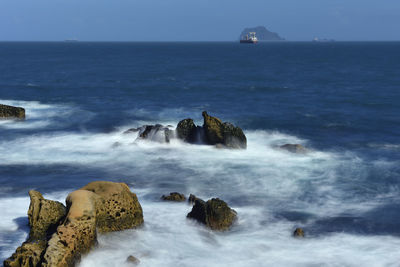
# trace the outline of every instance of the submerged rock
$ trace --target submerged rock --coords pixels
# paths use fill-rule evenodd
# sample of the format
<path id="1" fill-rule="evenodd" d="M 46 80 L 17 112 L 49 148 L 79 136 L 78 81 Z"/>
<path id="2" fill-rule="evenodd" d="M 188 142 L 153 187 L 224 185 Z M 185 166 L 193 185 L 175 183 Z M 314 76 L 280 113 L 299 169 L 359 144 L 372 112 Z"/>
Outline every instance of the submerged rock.
<path id="1" fill-rule="evenodd" d="M 220 119 L 208 115 L 206 111 L 203 111 L 202 116 L 203 114 L 204 122 L 203 127 L 204 129 L 206 140 L 208 144 L 213 145 L 221 144 L 229 148 L 247 149 L 247 139 L 240 127 L 236 127 L 232 124 L 227 122 L 223 123 Z"/>
<path id="2" fill-rule="evenodd" d="M 160 198 L 165 201 L 169 201 L 182 202 L 186 200 L 186 197 L 184 195 L 177 192 L 171 192 L 169 196 L 164 195 Z"/>
<path id="3" fill-rule="evenodd" d="M 304 236 L 304 232 L 302 228 L 296 228 L 294 232 L 293 231 L 293 236 L 297 238 L 303 238 Z"/>
<path id="4" fill-rule="evenodd" d="M 137 133 L 139 130 L 139 128 L 131 128 L 123 132 L 123 134 L 128 134 Z"/>
<path id="5" fill-rule="evenodd" d="M 141 261 L 137 258 L 131 255 L 129 257 L 128 255 L 127 261 L 126 259 L 127 263 L 134 265 L 138 265 L 140 262 Z"/>
<path id="6" fill-rule="evenodd" d="M 0 104 L 0 118 L 12 118 L 25 119 L 25 109 L 21 107 L 17 107 L 6 105 Z"/>
<path id="7" fill-rule="evenodd" d="M 153 141 L 164 143 L 164 142 L 169 143 L 173 135 L 173 132 L 169 128 L 159 124 L 155 124 L 157 125 L 145 125 L 139 128 L 139 139 L 143 139 Z"/>
<path id="8" fill-rule="evenodd" d="M 186 216 L 189 218 L 194 219 L 212 229 L 213 230 L 219 230 L 221 231 L 228 230 L 236 219 L 237 215 L 236 211 L 235 211 L 228 206 L 226 202 L 217 198 L 214 198 L 206 202 L 200 199 L 196 198 L 195 203 L 193 207 L 191 212 Z"/>
<path id="9" fill-rule="evenodd" d="M 63 210 L 59 204 L 55 204 L 51 201 L 43 199 L 39 192 L 30 192 L 31 198 L 31 205 L 29 209 L 29 220 L 31 227 L 31 231 L 30 238 L 12 256 L 4 262 L 4 266 L 36 266 L 40 263 L 43 266 L 74 266 L 83 253 L 87 253 L 97 242 L 97 232 L 106 232 L 123 230 L 140 226 L 143 222 L 143 214 L 142 209 L 135 194 L 131 192 L 128 186 L 123 183 L 104 182 L 100 181 L 91 183 L 69 194 L 66 200 L 67 206 L 67 215 L 65 216 L 65 207 Z M 49 229 L 53 229 L 52 224 L 58 218 L 57 214 L 63 215 L 57 224 L 58 226 L 55 232 L 49 237 Z M 35 238 L 41 238 L 46 235 L 49 239 L 43 239 L 31 241 Z M 47 231 L 43 231 L 48 227 Z"/>
<path id="10" fill-rule="evenodd" d="M 301 145 L 299 144 L 286 144 L 279 147 L 279 148 L 283 149 L 292 153 L 306 153 L 307 151 L 307 149 Z"/>

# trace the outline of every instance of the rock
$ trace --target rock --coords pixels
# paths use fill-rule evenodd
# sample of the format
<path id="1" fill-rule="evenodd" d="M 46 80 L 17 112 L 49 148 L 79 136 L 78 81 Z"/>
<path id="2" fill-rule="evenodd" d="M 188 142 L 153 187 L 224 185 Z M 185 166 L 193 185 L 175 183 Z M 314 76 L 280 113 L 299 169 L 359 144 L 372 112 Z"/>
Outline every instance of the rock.
<path id="1" fill-rule="evenodd" d="M 241 149 L 246 149 L 247 147 L 247 139 L 242 130 L 240 127 L 236 127 L 230 123 L 224 123 L 223 126 L 223 133 L 224 139 L 223 143 L 226 147 L 230 148 Z"/>
<path id="2" fill-rule="evenodd" d="M 247 145 L 247 139 L 243 132 L 241 128 L 237 127 L 230 123 L 224 123 L 219 119 L 208 115 L 206 111 L 203 111 L 204 124 L 203 125 L 204 130 L 207 143 L 211 145 L 221 144 L 229 148 L 246 149 Z"/>
<path id="3" fill-rule="evenodd" d="M 307 151 L 308 150 L 301 145 L 299 144 L 286 144 L 281 146 L 280 147 L 280 148 L 290 152 L 293 153 L 306 153 Z"/>
<path id="4" fill-rule="evenodd" d="M 190 195 L 188 199 L 188 203 L 192 205 L 194 204 L 196 199 L 198 199 L 195 195 L 191 194 Z"/>
<path id="5" fill-rule="evenodd" d="M 157 125 L 145 125 L 139 128 L 139 139 L 142 139 L 164 143 L 164 142 L 169 143 L 171 138 L 172 138 L 173 132 L 169 128 L 159 124 L 155 124 Z"/>
<path id="6" fill-rule="evenodd" d="M 66 208 L 62 203 L 55 201 L 44 199 L 41 193 L 37 191 L 33 190 L 29 191 L 30 199 L 30 205 L 28 211 L 28 215 L 30 230 L 28 241 L 42 240 L 46 240 L 48 236 L 54 233 L 61 220 L 65 217 L 66 213 Z"/>
<path id="7" fill-rule="evenodd" d="M 165 201 L 169 201 L 182 202 L 186 200 L 185 196 L 184 195 L 177 192 L 171 192 L 169 196 L 164 195 L 160 198 Z"/>
<path id="8" fill-rule="evenodd" d="M 236 211 L 230 208 L 224 201 L 217 198 L 214 198 L 206 202 L 202 200 L 197 198 L 191 212 L 187 216 L 188 218 L 192 218 L 205 225 L 213 230 L 219 230 L 221 231 L 228 230 L 236 219 L 237 215 Z"/>
<path id="9" fill-rule="evenodd" d="M 136 265 L 138 265 L 140 262 L 140 260 L 135 257 L 131 255 L 129 256 L 128 257 L 126 261 L 131 264 Z"/>
<path id="10" fill-rule="evenodd" d="M 10 258 L 6 259 L 3 263 L 4 267 L 22 267 L 40 266 L 43 254 L 46 248 L 46 241 L 44 240 L 35 242 L 31 243 L 32 242 L 26 242 L 16 249 L 16 251 Z"/>
<path id="11" fill-rule="evenodd" d="M 304 232 L 302 228 L 296 228 L 293 234 L 294 237 L 299 238 L 303 238 L 304 236 Z"/>
<path id="12" fill-rule="evenodd" d="M 186 142 L 190 143 L 194 143 L 196 140 L 196 131 L 197 127 L 194 123 L 192 119 L 188 118 L 189 119 L 185 119 L 179 122 L 176 129 L 177 135 L 178 138 L 181 139 Z"/>
<path id="13" fill-rule="evenodd" d="M 257 26 L 259 27 L 246 28 L 243 30 L 240 36 L 240 39 L 242 39 L 246 37 L 250 32 L 256 32 L 256 35 L 259 41 L 281 41 L 286 39 L 281 38 L 277 33 L 271 32 L 268 30 L 263 26 Z"/>
<path id="14" fill-rule="evenodd" d="M 93 192 L 102 198 L 102 206 L 97 212 L 97 227 L 100 232 L 104 232 L 117 231 L 134 228 L 140 226 L 144 221 L 142 208 L 136 195 L 130 191 L 129 187 L 124 183 L 118 183 L 102 181 L 90 183 L 82 188 L 81 189 Z"/>
<path id="15" fill-rule="evenodd" d="M 25 119 L 25 109 L 21 107 L 17 107 L 0 104 L 0 118 L 12 118 Z"/>
<path id="16" fill-rule="evenodd" d="M 91 183 L 69 194 L 66 200 L 67 206 L 67 215 L 61 203 L 44 199 L 40 193 L 35 191 L 30 191 L 31 203 L 28 213 L 31 231 L 28 241 L 21 245 L 12 256 L 4 262 L 4 266 L 36 266 L 57 267 L 74 266 L 79 260 L 82 254 L 87 253 L 97 242 L 97 233 L 123 230 L 140 226 L 143 222 L 143 212 L 136 195 L 132 193 L 127 185 L 123 183 L 104 182 L 100 181 Z M 56 231 L 49 237 L 53 230 L 58 225 Z"/>

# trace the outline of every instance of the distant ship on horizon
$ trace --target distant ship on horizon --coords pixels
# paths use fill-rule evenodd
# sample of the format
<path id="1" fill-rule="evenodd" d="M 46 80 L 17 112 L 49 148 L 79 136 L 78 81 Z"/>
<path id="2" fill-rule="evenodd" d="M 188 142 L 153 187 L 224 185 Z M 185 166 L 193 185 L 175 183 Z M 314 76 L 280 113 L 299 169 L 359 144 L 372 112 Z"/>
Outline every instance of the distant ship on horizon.
<path id="1" fill-rule="evenodd" d="M 240 40 L 240 43 L 254 43 L 254 44 L 258 43 L 258 38 L 256 36 L 256 32 L 250 32 L 250 33 L 245 36 L 245 37 Z"/>

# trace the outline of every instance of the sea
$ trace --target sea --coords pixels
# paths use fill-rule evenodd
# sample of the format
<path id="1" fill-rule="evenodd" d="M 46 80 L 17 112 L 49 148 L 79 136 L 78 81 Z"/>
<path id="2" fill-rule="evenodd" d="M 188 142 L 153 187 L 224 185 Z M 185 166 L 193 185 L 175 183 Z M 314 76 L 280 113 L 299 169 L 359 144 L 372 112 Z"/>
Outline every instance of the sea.
<path id="1" fill-rule="evenodd" d="M 39 190 L 46 198 L 63 202 L 69 193 L 93 181 L 103 180 L 127 183 L 142 205 L 145 223 L 142 228 L 98 235 L 98 245 L 88 254 L 83 256 L 78 266 L 128 266 L 126 260 L 130 254 L 138 258 L 143 266 L 400 266 L 400 42 L 276 42 L 253 45 L 230 42 L 114 42 L 0 42 L 0 103 L 24 107 L 26 111 L 26 121 L 0 120 L 0 262 L 9 257 L 26 238 L 29 232 L 27 213 L 29 202 L 28 190 Z M 247 150 L 218 149 L 212 146 L 188 144 L 173 139 L 170 144 L 136 140 L 136 135 L 123 134 L 127 129 L 150 124 L 176 125 L 181 119 L 192 118 L 197 125 L 202 125 L 202 111 L 241 127 L 247 135 Z M 238 214 L 238 219 L 229 231 L 215 232 L 185 217 L 192 207 L 187 203 L 162 202 L 160 197 L 171 192 L 193 194 L 205 200 L 217 197 L 227 202 Z M 291 153 L 277 148 L 287 143 L 304 145 L 309 151 L 304 154 Z M 293 238 L 293 232 L 298 226 L 305 230 L 305 238 Z"/>

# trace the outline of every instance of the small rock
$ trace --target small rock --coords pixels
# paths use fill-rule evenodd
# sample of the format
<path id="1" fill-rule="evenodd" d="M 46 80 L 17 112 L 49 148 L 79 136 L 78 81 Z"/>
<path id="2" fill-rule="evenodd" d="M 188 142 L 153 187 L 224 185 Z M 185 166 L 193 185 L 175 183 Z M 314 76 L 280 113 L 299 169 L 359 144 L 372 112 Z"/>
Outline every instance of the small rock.
<path id="1" fill-rule="evenodd" d="M 280 146 L 280 148 L 290 152 L 293 153 L 306 153 L 307 151 L 307 149 L 301 145 L 299 144 L 287 144 Z"/>
<path id="2" fill-rule="evenodd" d="M 197 128 L 192 119 L 188 118 L 189 119 L 185 119 L 179 122 L 176 128 L 177 135 L 179 139 L 181 139 L 186 142 L 190 143 L 194 143 L 196 138 L 196 128 Z"/>
<path id="3" fill-rule="evenodd" d="M 21 107 L 17 107 L 0 104 L 0 118 L 10 118 L 25 119 L 25 109 Z"/>
<path id="4" fill-rule="evenodd" d="M 177 192 L 171 192 L 169 196 L 164 195 L 160 198 L 165 201 L 170 201 L 181 202 L 186 200 L 185 196 L 184 195 Z"/>
<path id="5" fill-rule="evenodd" d="M 138 265 L 140 262 L 140 260 L 135 257 L 131 255 L 129 256 L 128 257 L 126 261 L 131 264 L 136 265 Z"/>
<path id="6" fill-rule="evenodd" d="M 192 218 L 205 225 L 213 230 L 219 230 L 221 231 L 228 230 L 236 219 L 237 215 L 236 211 L 235 211 L 228 206 L 226 202 L 217 198 L 214 198 L 206 202 L 202 200 L 197 198 L 191 212 L 187 216 L 188 218 Z"/>
<path id="7" fill-rule="evenodd" d="M 294 237 L 299 238 L 303 238 L 304 236 L 304 232 L 302 228 L 296 228 L 293 234 Z"/>
<path id="8" fill-rule="evenodd" d="M 196 199 L 198 199 L 195 195 L 191 194 L 190 195 L 188 199 L 188 203 L 192 205 L 194 204 Z"/>

